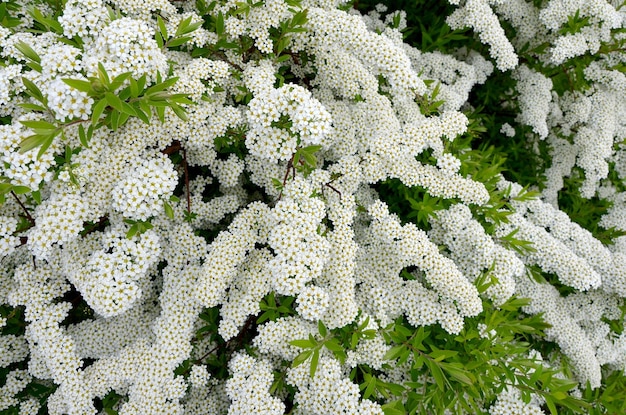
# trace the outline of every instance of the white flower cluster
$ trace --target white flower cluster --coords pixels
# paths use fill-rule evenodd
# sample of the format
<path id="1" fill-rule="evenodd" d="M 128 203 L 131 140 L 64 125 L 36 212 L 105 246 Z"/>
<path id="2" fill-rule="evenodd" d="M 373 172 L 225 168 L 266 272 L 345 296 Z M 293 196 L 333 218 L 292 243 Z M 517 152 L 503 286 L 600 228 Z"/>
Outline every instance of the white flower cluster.
<path id="1" fill-rule="evenodd" d="M 524 124 L 532 127 L 534 132 L 542 139 L 546 138 L 548 134 L 547 117 L 550 110 L 550 102 L 552 98 L 552 81 L 541 74 L 528 68 L 526 65 L 520 65 L 513 73 L 513 77 L 517 82 L 516 88 L 519 95 L 519 103 L 521 112 L 518 116 L 518 121 Z"/>
<path id="2" fill-rule="evenodd" d="M 114 188 L 112 194 L 113 200 L 113 208 L 128 218 L 143 221 L 159 214 L 163 209 L 163 203 L 173 193 L 178 181 L 178 175 L 171 162 L 164 154 L 148 159 L 139 158 L 131 162 L 127 174 Z"/>
<path id="3" fill-rule="evenodd" d="M 278 398 L 271 395 L 269 390 L 274 380 L 271 365 L 264 361 L 260 361 L 246 354 L 237 354 L 229 361 L 229 366 L 232 376 L 226 383 L 226 392 L 231 399 L 232 403 L 228 411 L 228 415 L 243 414 L 252 414 L 276 415 L 283 414 L 285 410 L 285 405 Z"/>
<path id="4" fill-rule="evenodd" d="M 489 408 L 489 415 L 543 415 L 545 414 L 539 405 L 534 402 L 525 403 L 522 399 L 521 394 L 517 389 L 512 388 L 508 388 L 498 395 L 496 402 Z"/>
<path id="5" fill-rule="evenodd" d="M 566 302 L 551 284 L 540 284 L 528 278 L 517 279 L 518 295 L 532 299 L 530 306 L 525 307 L 525 311 L 532 314 L 542 313 L 546 322 L 553 327 L 546 330 L 546 334 L 560 346 L 561 350 L 569 360 L 579 381 L 584 384 L 588 381 L 593 389 L 600 386 L 602 376 L 600 363 L 597 358 L 595 349 L 578 322 L 568 313 L 563 311 L 567 309 Z"/>
<path id="6" fill-rule="evenodd" d="M 149 82 L 156 80 L 157 73 L 166 74 L 168 66 L 166 57 L 158 47 L 154 37 L 154 31 L 147 23 L 129 18 L 121 18 L 111 22 L 99 32 L 92 49 L 90 50 L 91 54 L 86 57 L 84 64 L 89 76 L 97 76 L 98 64 L 102 64 L 111 77 L 126 72 L 131 72 L 135 80 L 144 74 Z"/>
<path id="7" fill-rule="evenodd" d="M 571 58 L 582 55 L 587 52 L 596 53 L 601 43 L 611 41 L 611 29 L 616 29 L 622 27 L 623 15 L 609 2 L 601 0 L 580 1 L 580 0 L 571 1 L 551 0 L 539 11 L 539 18 L 542 24 L 551 31 L 556 32 L 573 16 L 577 16 L 581 19 L 588 18 L 587 24 L 577 32 L 564 34 L 557 37 L 550 51 L 550 62 L 558 65 Z"/>
<path id="8" fill-rule="evenodd" d="M 287 381 L 298 389 L 294 399 L 304 414 L 337 414 L 382 415 L 383 411 L 380 405 L 370 400 L 359 400 L 359 386 L 344 378 L 340 365 L 335 359 L 322 355 L 319 360 L 319 366 L 314 377 L 310 378 L 308 369 L 305 364 L 288 370 Z"/>
<path id="9" fill-rule="evenodd" d="M 482 42 L 490 46 L 490 54 L 496 61 L 496 65 L 499 70 L 504 71 L 512 69 L 516 67 L 518 63 L 518 58 L 513 47 L 507 37 L 496 16 L 490 6 L 488 0 L 467 0 L 464 5 L 453 12 L 446 20 L 452 29 L 459 29 L 465 26 L 470 26 L 478 33 Z M 449 1 L 454 4 L 459 2 Z"/>
<path id="10" fill-rule="evenodd" d="M 48 85 L 48 89 L 46 92 L 49 108 L 54 112 L 56 120 L 64 121 L 68 118 L 73 119 L 77 119 L 88 120 L 91 114 L 91 108 L 94 101 L 88 94 L 71 87 L 58 78 L 51 81 Z"/>
<path id="11" fill-rule="evenodd" d="M 62 16 L 59 17 L 59 22 L 63 28 L 64 35 L 71 39 L 75 36 L 79 36 L 84 39 L 89 37 L 93 38 L 97 36 L 100 32 L 109 22 L 109 14 L 103 1 L 99 0 L 71 0 L 65 3 Z"/>
<path id="12" fill-rule="evenodd" d="M 37 190 L 42 181 L 48 182 L 53 178 L 54 174 L 48 170 L 54 162 L 52 150 L 38 158 L 35 151 L 27 152 L 23 153 L 19 152 L 19 146 L 22 140 L 31 135 L 31 130 L 23 128 L 22 124 L 0 125 L 0 160 L 3 162 L 1 167 L 2 175 L 10 179 L 12 184 L 16 186 L 25 186 L 33 190 Z M 54 142 L 52 146 L 54 149 Z"/>
<path id="13" fill-rule="evenodd" d="M 24 308 L 25 335 L 0 335 L 0 367 L 9 371 L 0 393 L 0 411 L 39 412 L 38 400 L 17 398 L 31 381 L 49 381 L 57 385 L 45 408 L 52 414 L 96 414 L 95 403 L 113 391 L 124 398 L 113 408 L 120 414 L 284 413 L 288 406 L 276 372 L 293 391 L 294 414 L 383 414 L 380 402 L 360 398 L 359 384 L 348 379 L 349 371 L 369 366 L 383 382 L 411 383 L 410 364 L 389 367 L 384 357 L 391 347 L 384 328 L 401 317 L 414 327 L 438 324 L 449 334 L 462 333 L 465 318 L 479 316 L 484 306 L 474 281 L 488 273 L 499 281 L 484 293 L 497 307 L 514 295 L 532 299 L 524 313 L 542 314 L 551 327 L 545 332 L 571 362 L 576 379 L 595 388 L 602 384 L 602 369 L 626 369 L 626 334 L 616 335 L 607 321 L 618 320 L 626 291 L 626 236 L 608 248 L 558 209 L 559 191 L 576 166 L 584 172 L 583 197 L 599 196 L 613 204 L 599 225 L 626 230 L 626 195 L 614 179 L 626 179 L 626 122 L 624 58 L 613 51 L 553 83 L 544 70 L 605 45 L 624 24 L 624 14 L 606 1 L 549 0 L 540 7 L 521 0 L 450 0 L 457 8 L 447 20 L 452 29 L 470 27 L 488 48 L 501 77 L 511 82 L 502 107 L 517 114 L 493 123 L 506 138 L 527 139 L 534 152 L 547 143 L 550 159 L 540 200 L 520 201 L 521 186 L 501 180 L 495 191 L 475 173 L 464 142 L 482 128 L 471 101 L 477 85 L 489 83 L 495 65 L 473 49 L 459 48 L 451 55 L 423 52 L 402 42 L 407 16 L 378 7 L 367 16 L 340 9 L 341 1 L 190 2 L 158 0 L 67 0 L 59 12 L 57 33 L 32 33 L 32 16 L 23 18 L 21 26 L 0 29 L 0 189 L 5 200 L 0 215 L 0 307 Z M 97 95 L 78 91 L 62 80 L 96 77 L 101 63 L 111 79 L 128 71 L 135 80 L 145 75 L 147 88 L 158 79 L 179 78 L 159 96 L 184 93 L 194 104 L 184 106 L 186 120 L 165 108 L 163 124 L 153 116 L 148 124 L 131 115 L 119 129 L 98 125 L 85 146 L 78 127 L 88 128 Z M 323 345 L 314 377 L 310 375 L 311 362 L 287 368 L 303 350 L 290 341 L 319 338 L 318 320 L 333 334 L 367 319 L 371 338 L 358 338 L 343 364 Z M 428 219 L 428 233 L 393 213 L 383 189 L 393 179 L 446 199 L 446 207 Z M 538 402 L 524 403 L 515 388 L 503 390 L 495 402 L 477 402 L 492 414 L 541 412 Z M 157 47 L 158 14 L 171 34 L 186 20 L 208 23 L 192 32 L 186 45 Z M 60 131 L 45 152 L 20 150 L 37 129 L 29 121 L 53 123 Z M 574 293 L 564 296 L 551 284 L 537 284 L 525 276 L 525 267 L 537 267 Z M 502 194 L 509 194 L 501 214 L 509 219 L 497 224 L 487 215 L 479 222 L 472 204 L 489 212 Z M 211 358 L 228 356 L 228 379 L 213 375 Z M 578 33 L 563 33 L 576 11 L 586 22 Z M 590 87 L 561 92 L 569 77 Z M 302 28 L 288 29 L 296 13 L 307 11 Z M 531 242 L 533 249 L 514 251 L 512 237 Z M 121 96 L 126 103 L 152 106 L 149 98 Z M 497 17 L 509 21 L 516 36 L 509 40 Z M 108 101 L 99 121 L 106 125 L 114 106 Z M 436 111 L 423 111 L 430 100 L 444 100 Z M 279 304 L 293 303 L 286 309 L 269 307 L 268 294 Z M 41 60 L 31 59 L 20 42 L 30 46 Z M 513 120 L 534 130 L 524 136 Z M 14 323 L 9 317 L 0 317 L 0 329 Z M 533 58 L 518 66 L 518 54 Z M 210 20 L 197 9 L 209 6 Z M 32 108 L 45 100 L 48 111 Z M 480 336 L 493 336 L 479 324 Z M 85 309 L 84 318 L 69 313 Z M 42 92 L 39 100 L 29 81 Z M 28 370 L 12 370 L 17 362 Z M 493 223 L 494 236 L 484 229 Z"/>
<path id="14" fill-rule="evenodd" d="M 14 233 L 17 229 L 18 222 L 16 218 L 4 216 L 0 216 L 0 257 L 5 257 L 13 253 L 18 245 L 20 245 L 20 241 L 18 237 L 14 236 Z"/>
<path id="15" fill-rule="evenodd" d="M 419 304 L 411 304 L 411 300 L 406 302 L 409 319 L 416 325 L 430 324 L 434 322 L 431 318 L 424 322 L 426 307 L 435 312 L 431 315 L 448 331 L 452 333 L 458 333 L 463 325 L 463 317 L 474 316 L 482 312 L 482 304 L 476 288 L 460 272 L 453 261 L 440 254 L 436 245 L 429 241 L 427 235 L 412 224 L 401 226 L 397 218 L 390 215 L 386 206 L 383 202 L 378 201 L 372 204 L 368 210 L 374 220 L 370 227 L 373 237 L 390 245 L 390 251 L 396 254 L 390 258 L 395 269 L 392 275 L 386 275 L 386 279 L 397 280 L 390 287 L 396 286 L 400 290 L 395 294 L 406 298 L 410 296 L 410 289 L 419 290 L 420 294 L 428 291 L 417 280 L 406 285 L 404 291 L 398 287 L 399 278 L 397 275 L 402 268 L 413 265 L 419 267 L 425 274 L 425 282 L 436 294 L 431 296 L 435 304 L 441 301 L 441 307 L 433 306 L 426 302 Z M 372 273 L 377 267 L 380 272 L 384 270 L 380 263 L 369 263 Z M 379 259 L 372 257 L 369 261 Z M 376 248 L 381 251 L 381 246 Z"/>
<path id="16" fill-rule="evenodd" d="M 312 97 L 309 91 L 297 85 L 287 84 L 277 89 L 273 89 L 267 93 L 256 95 L 250 103 L 247 117 L 250 128 L 246 140 L 246 145 L 252 154 L 273 161 L 290 159 L 299 147 L 322 143 L 324 139 L 331 131 L 331 117 L 318 100 Z"/>
<path id="17" fill-rule="evenodd" d="M 268 237 L 268 242 L 275 254 L 269 265 L 273 278 L 272 284 L 277 293 L 284 295 L 297 295 L 304 289 L 306 284 L 320 277 L 325 264 L 328 260 L 330 248 L 329 242 L 320 235 L 320 224 L 325 214 L 325 205 L 320 198 L 311 197 L 313 190 L 309 184 L 300 178 L 288 183 L 284 191 L 283 198 L 276 205 L 272 212 L 272 224 Z M 326 309 L 319 305 L 308 310 L 311 318 L 317 320 Z M 312 293 L 308 292 L 301 301 L 305 301 Z M 323 299 L 318 300 L 323 303 Z"/>
<path id="18" fill-rule="evenodd" d="M 497 304 L 503 303 L 515 293 L 515 283 L 514 278 L 522 275 L 524 271 L 524 264 L 511 252 L 496 244 L 485 232 L 482 226 L 473 218 L 470 210 L 466 205 L 456 204 L 447 210 L 438 212 L 429 235 L 434 242 L 444 243 L 450 250 L 451 258 L 469 280 L 473 281 L 493 265 L 492 275 L 497 278 L 498 283 L 488 288 L 486 294 Z"/>

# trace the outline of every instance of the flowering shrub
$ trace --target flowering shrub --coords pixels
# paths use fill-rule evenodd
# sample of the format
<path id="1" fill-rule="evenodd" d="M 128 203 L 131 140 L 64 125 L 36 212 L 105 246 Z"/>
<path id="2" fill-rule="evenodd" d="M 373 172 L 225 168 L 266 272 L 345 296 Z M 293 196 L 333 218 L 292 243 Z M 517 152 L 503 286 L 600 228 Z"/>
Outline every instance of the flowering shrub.
<path id="1" fill-rule="evenodd" d="M 626 412 L 626 304 L 626 3 L 622 0 L 501 0 L 397 1 L 389 5 L 323 0 L 216 1 L 116 0 L 5 0 L 0 3 L 0 408 L 2 414 L 492 414 L 614 414 Z"/>

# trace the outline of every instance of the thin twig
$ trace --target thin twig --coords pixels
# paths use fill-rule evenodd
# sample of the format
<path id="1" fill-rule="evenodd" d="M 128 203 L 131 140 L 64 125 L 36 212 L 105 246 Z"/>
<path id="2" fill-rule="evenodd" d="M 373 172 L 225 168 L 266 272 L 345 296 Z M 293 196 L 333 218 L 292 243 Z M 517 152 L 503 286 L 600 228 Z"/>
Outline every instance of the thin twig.
<path id="1" fill-rule="evenodd" d="M 183 163 L 185 179 L 186 198 L 187 200 L 187 210 L 188 214 L 191 214 L 191 202 L 190 191 L 189 178 L 188 165 L 186 155 L 186 149 L 182 148 L 183 159 Z"/>
<path id="2" fill-rule="evenodd" d="M 14 192 L 15 191 L 11 191 L 12 196 L 13 196 L 24 212 L 28 220 L 31 224 L 33 227 L 36 224 L 34 219 L 31 215 L 26 207 Z"/>

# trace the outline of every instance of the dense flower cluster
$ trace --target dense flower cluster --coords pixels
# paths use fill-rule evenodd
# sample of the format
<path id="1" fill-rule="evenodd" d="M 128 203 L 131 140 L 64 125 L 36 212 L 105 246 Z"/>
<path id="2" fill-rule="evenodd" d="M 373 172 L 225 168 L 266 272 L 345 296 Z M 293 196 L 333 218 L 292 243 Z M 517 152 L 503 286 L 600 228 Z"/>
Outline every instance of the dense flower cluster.
<path id="1" fill-rule="evenodd" d="M 552 393 L 566 407 L 576 406 L 582 390 L 606 387 L 606 377 L 626 371 L 626 335 L 623 312 L 626 293 L 626 56 L 626 8 L 617 1 L 448 0 L 438 36 L 421 27 L 421 44 L 409 44 L 411 15 L 379 5 L 366 14 L 340 0 L 213 1 L 121 0 L 70 0 L 63 2 L 0 1 L 0 290 L 0 412 L 67 414 L 320 414 L 446 413 L 541 414 Z M 505 172 L 499 153 L 510 151 L 513 160 Z M 448 386 L 455 396 L 451 402 L 441 402 Z"/>

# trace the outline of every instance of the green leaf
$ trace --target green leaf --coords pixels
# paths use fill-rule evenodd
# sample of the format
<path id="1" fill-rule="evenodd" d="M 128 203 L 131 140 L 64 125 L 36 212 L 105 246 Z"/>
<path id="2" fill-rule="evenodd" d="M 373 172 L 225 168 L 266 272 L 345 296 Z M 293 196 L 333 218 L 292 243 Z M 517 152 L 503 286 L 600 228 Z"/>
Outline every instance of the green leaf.
<path id="1" fill-rule="evenodd" d="M 162 124 L 163 123 L 165 122 L 165 108 L 161 106 L 155 108 L 158 117 Z"/>
<path id="2" fill-rule="evenodd" d="M 168 202 L 164 202 L 164 207 L 166 216 L 171 219 L 174 219 L 174 211 L 172 207 Z"/>
<path id="3" fill-rule="evenodd" d="M 398 358 L 406 349 L 406 346 L 402 345 L 398 345 L 391 348 L 391 349 L 387 351 L 383 358 L 385 360 L 394 360 Z"/>
<path id="4" fill-rule="evenodd" d="M 300 339 L 302 340 L 293 340 L 289 342 L 289 344 L 300 348 L 311 348 L 315 347 L 316 343 L 316 342 L 310 340 L 304 339 Z"/>
<path id="5" fill-rule="evenodd" d="M 139 229 L 139 227 L 137 223 L 136 223 L 130 227 L 126 234 L 126 238 L 129 239 L 130 239 L 138 233 Z"/>
<path id="6" fill-rule="evenodd" d="M 216 19 L 215 26 L 216 24 L 216 34 L 221 37 L 224 32 L 225 29 L 224 24 L 224 17 L 221 11 L 220 11 Z"/>
<path id="7" fill-rule="evenodd" d="M 424 363 L 426 364 L 440 391 L 444 391 L 445 385 L 445 376 L 442 370 L 438 364 L 427 358 Z"/>
<path id="8" fill-rule="evenodd" d="M 156 32 L 158 33 L 155 33 L 155 40 L 159 49 L 163 49 L 165 42 L 161 33 L 160 32 Z"/>
<path id="9" fill-rule="evenodd" d="M 98 63 L 98 74 L 99 78 L 103 85 L 107 87 L 110 85 L 110 80 L 105 68 L 103 64 L 101 63 L 102 62 Z"/>
<path id="10" fill-rule="evenodd" d="M 39 190 L 31 192 L 31 197 L 32 195 L 33 199 L 38 205 L 41 204 L 41 193 Z"/>
<path id="11" fill-rule="evenodd" d="M 144 95 L 149 96 L 154 93 L 158 92 L 163 91 L 172 86 L 177 82 L 179 78 L 177 77 L 173 77 L 161 82 L 156 84 L 152 86 L 146 90 Z M 141 90 L 142 87 L 141 84 L 139 84 Z M 138 79 L 138 83 L 141 81 L 141 77 L 139 81 Z"/>
<path id="12" fill-rule="evenodd" d="M 319 349 L 315 349 L 312 356 L 311 360 L 310 371 L 310 377 L 313 378 L 315 374 L 318 365 L 319 359 Z"/>
<path id="13" fill-rule="evenodd" d="M 122 103 L 121 99 L 114 94 L 110 92 L 106 92 L 105 95 L 106 100 L 109 105 L 115 109 L 121 112 L 124 112 L 123 101 Z"/>
<path id="14" fill-rule="evenodd" d="M 174 47 L 182 45 L 188 42 L 188 41 L 192 39 L 191 37 L 187 36 L 181 36 L 183 37 L 178 37 L 171 39 L 167 42 L 167 46 L 170 47 Z"/>
<path id="15" fill-rule="evenodd" d="M 171 103 L 171 108 L 178 117 L 184 121 L 186 121 L 188 118 L 186 113 L 184 109 L 178 105 L 173 103 Z"/>
<path id="16" fill-rule="evenodd" d="M 327 340 L 324 344 L 325 347 L 333 352 L 339 352 L 343 353 L 344 351 L 343 347 L 339 344 L 338 340 L 334 338 Z"/>
<path id="17" fill-rule="evenodd" d="M 109 86 L 110 91 L 114 91 L 118 89 L 125 81 L 131 77 L 132 73 L 130 72 L 125 72 L 115 77 L 111 82 Z"/>
<path id="18" fill-rule="evenodd" d="M 318 323 L 318 330 L 320 334 L 322 337 L 326 337 L 327 335 L 327 330 L 325 326 L 321 320 L 319 320 Z"/>
<path id="19" fill-rule="evenodd" d="M 401 400 L 397 400 L 397 401 L 390 402 L 381 406 L 385 415 L 404 415 L 408 414 Z"/>
<path id="20" fill-rule="evenodd" d="M 82 124 L 80 124 L 78 129 L 79 135 L 79 139 L 82 146 L 87 148 L 88 146 L 88 141 L 87 136 L 85 132 L 84 128 Z"/>
<path id="21" fill-rule="evenodd" d="M 92 121 L 91 125 L 94 126 L 98 123 L 99 120 L 107 105 L 107 100 L 104 98 L 99 101 L 95 103 L 92 109 Z"/>
<path id="22" fill-rule="evenodd" d="M 446 350 L 434 350 L 429 354 L 434 361 L 439 362 L 440 362 L 450 357 L 452 357 L 458 355 L 458 351 Z"/>
<path id="23" fill-rule="evenodd" d="M 298 355 L 293 361 L 291 367 L 293 368 L 298 366 L 305 362 L 307 360 L 308 360 L 311 355 L 313 351 L 311 348 L 310 350 L 306 350 Z"/>
<path id="24" fill-rule="evenodd" d="M 47 106 L 47 100 L 43 95 L 39 88 L 31 81 L 25 77 L 22 77 L 22 81 L 29 95 L 46 106 Z"/>
<path id="25" fill-rule="evenodd" d="M 31 192 L 31 190 L 29 187 L 25 186 L 13 186 L 12 191 L 16 194 L 20 195 L 21 194 L 25 194 Z"/>
<path id="26" fill-rule="evenodd" d="M 150 119 L 148 115 L 142 110 L 137 106 L 133 108 L 134 109 L 137 117 L 141 119 L 145 124 L 150 124 Z"/>
<path id="27" fill-rule="evenodd" d="M 41 61 L 41 59 L 37 53 L 26 43 L 22 41 L 20 41 L 14 45 L 20 52 L 23 55 L 30 60 L 39 64 Z"/>
<path id="28" fill-rule="evenodd" d="M 49 140 L 50 135 L 39 134 L 35 134 L 23 139 L 20 143 L 20 153 L 24 153 L 38 147 L 42 145 Z"/>
<path id="29" fill-rule="evenodd" d="M 130 97 L 135 98 L 137 98 L 139 95 L 139 90 L 137 81 L 132 78 L 129 79 Z"/>
<path id="30" fill-rule="evenodd" d="M 553 401 L 551 397 L 552 396 L 544 395 L 543 396 L 544 400 L 545 398 L 545 403 L 549 410 L 552 415 L 557 415 L 558 413 L 556 406 Z"/>
<path id="31" fill-rule="evenodd" d="M 376 377 L 372 376 L 366 373 L 365 372 L 364 377 L 366 380 L 366 385 L 365 390 L 363 394 L 363 399 L 366 399 L 373 395 L 373 394 L 376 389 L 376 385 L 377 381 Z"/>
<path id="32" fill-rule="evenodd" d="M 168 35 L 167 29 L 165 23 L 160 15 L 157 14 L 157 21 L 159 29 L 163 39 L 168 39 L 169 36 Z"/>
<path id="33" fill-rule="evenodd" d="M 29 103 L 20 103 L 17 105 L 24 109 L 31 111 L 37 111 L 42 112 L 46 111 L 46 108 L 40 105 L 33 104 Z"/>
<path id="34" fill-rule="evenodd" d="M 92 92 L 92 86 L 91 82 L 83 80 L 67 78 L 63 78 L 62 81 L 69 86 L 82 92 L 88 93 Z"/>
<path id="35" fill-rule="evenodd" d="M 56 125 L 46 121 L 40 120 L 27 120 L 23 121 L 20 121 L 21 124 L 35 132 L 42 134 L 57 130 L 58 127 Z"/>

